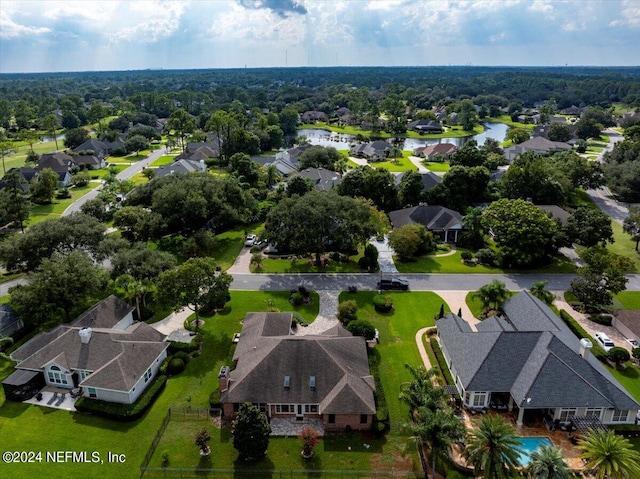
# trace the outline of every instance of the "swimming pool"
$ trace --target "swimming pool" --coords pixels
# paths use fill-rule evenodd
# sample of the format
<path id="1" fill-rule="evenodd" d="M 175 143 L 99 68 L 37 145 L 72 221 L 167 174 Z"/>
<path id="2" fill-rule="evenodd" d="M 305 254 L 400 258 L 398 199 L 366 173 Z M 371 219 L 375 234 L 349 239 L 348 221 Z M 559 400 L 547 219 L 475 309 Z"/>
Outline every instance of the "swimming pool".
<path id="1" fill-rule="evenodd" d="M 553 445 L 552 441 L 548 437 L 536 436 L 533 437 L 518 437 L 518 439 L 522 444 L 519 448 L 523 451 L 519 456 L 519 462 L 521 466 L 527 466 L 530 461 L 530 454 L 539 448 L 544 445 Z"/>

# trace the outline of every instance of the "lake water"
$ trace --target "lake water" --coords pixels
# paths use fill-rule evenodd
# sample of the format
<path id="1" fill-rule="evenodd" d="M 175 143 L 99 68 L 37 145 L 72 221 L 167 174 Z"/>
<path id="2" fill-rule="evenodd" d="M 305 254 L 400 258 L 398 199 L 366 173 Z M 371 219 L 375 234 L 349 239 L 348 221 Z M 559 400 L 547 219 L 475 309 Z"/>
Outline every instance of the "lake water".
<path id="1" fill-rule="evenodd" d="M 418 147 L 442 143 L 451 143 L 459 147 L 463 145 L 468 139 L 472 138 L 476 140 L 478 145 L 482 145 L 487 138 L 492 138 L 500 142 L 504 141 L 508 128 L 507 124 L 499 123 L 484 123 L 485 132 L 473 136 L 458 138 L 446 138 L 430 139 L 408 138 L 404 139 L 402 149 L 407 150 L 413 150 Z M 356 143 L 355 136 L 327 131 L 320 129 L 302 129 L 297 132 L 300 135 L 306 135 L 312 145 L 331 146 L 340 149 L 349 149 L 352 144 Z"/>
<path id="2" fill-rule="evenodd" d="M 42 137 L 42 141 L 45 142 L 50 142 L 54 141 L 54 137 L 49 135 L 46 135 Z M 60 133 L 62 134 L 58 134 L 56 137 L 58 141 L 64 140 L 65 136 L 65 133 Z"/>

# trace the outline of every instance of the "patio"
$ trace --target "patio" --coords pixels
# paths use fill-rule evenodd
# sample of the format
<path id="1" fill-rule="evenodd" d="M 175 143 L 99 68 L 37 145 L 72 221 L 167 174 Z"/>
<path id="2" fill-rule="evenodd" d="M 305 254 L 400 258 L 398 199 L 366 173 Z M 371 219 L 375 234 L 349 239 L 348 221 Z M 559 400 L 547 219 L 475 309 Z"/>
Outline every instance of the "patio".
<path id="1" fill-rule="evenodd" d="M 41 400 L 37 400 L 38 394 L 30 399 L 22 402 L 29 404 L 51 408 L 75 412 L 76 410 L 74 406 L 76 399 L 71 397 L 71 392 L 69 389 L 57 388 L 50 386 L 46 386 L 39 392 L 42 396 Z"/>

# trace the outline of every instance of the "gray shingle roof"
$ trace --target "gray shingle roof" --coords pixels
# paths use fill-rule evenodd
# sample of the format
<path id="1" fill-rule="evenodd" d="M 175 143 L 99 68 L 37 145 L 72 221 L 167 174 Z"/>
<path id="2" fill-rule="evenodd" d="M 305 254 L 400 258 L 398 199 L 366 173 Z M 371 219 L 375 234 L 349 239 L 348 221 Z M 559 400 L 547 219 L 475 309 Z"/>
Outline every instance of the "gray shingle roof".
<path id="1" fill-rule="evenodd" d="M 399 227 L 408 224 L 420 224 L 424 225 L 426 229 L 434 231 L 449 230 L 462 230 L 462 217 L 458 212 L 441 206 L 420 205 L 414 207 L 397 210 L 390 212 L 389 215 L 393 227 Z"/>
<path id="2" fill-rule="evenodd" d="M 221 401 L 228 403 L 239 403 L 247 401 L 257 403 L 287 403 L 320 404 L 320 414 L 372 414 L 376 411 L 373 393 L 375 387 L 369 371 L 365 341 L 361 337 L 345 336 L 289 336 L 291 313 L 249 313 L 245 318 L 239 342 L 234 357 L 237 366 L 230 374 L 231 382 L 228 389 L 222 393 Z M 309 382 L 312 375 L 316 382 L 315 388 L 311 388 Z M 284 386 L 285 375 L 290 378 L 289 387 Z M 278 331 L 285 332 L 285 335 L 275 335 Z"/>
<path id="3" fill-rule="evenodd" d="M 110 296 L 101 301 L 75 319 L 70 325 L 74 327 L 80 327 L 103 328 L 108 329 L 112 328 L 128 314 L 135 309 L 113 295 Z"/>
<path id="4" fill-rule="evenodd" d="M 560 407 L 602 407 L 623 410 L 638 409 L 640 406 L 592 354 L 584 358 L 579 355 L 579 341 L 552 311 L 543 303 L 528 292 L 523 292 L 514 296 L 503 304 L 504 316 L 489 318 L 479 325 L 477 333 L 462 325 L 463 320 L 450 313 L 437 322 L 440 338 L 451 359 L 465 389 L 477 391 L 510 392 L 518 405 L 533 408 Z"/>

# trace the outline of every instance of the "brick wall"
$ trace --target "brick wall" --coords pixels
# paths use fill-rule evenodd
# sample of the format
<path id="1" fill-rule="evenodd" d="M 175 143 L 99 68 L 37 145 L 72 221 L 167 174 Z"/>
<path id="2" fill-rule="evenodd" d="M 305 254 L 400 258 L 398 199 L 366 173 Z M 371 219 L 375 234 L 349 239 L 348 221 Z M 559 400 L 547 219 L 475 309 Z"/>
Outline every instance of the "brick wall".
<path id="1" fill-rule="evenodd" d="M 324 429 L 327 431 L 345 431 L 349 425 L 351 430 L 358 431 L 371 429 L 373 416 L 371 415 L 367 415 L 367 424 L 360 424 L 360 414 L 352 415 L 335 415 L 335 423 L 329 423 L 329 415 L 325 414 L 323 417 Z"/>

